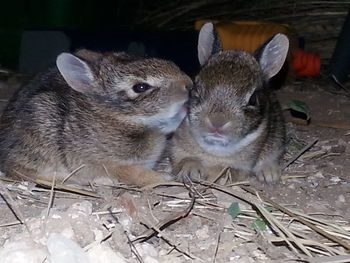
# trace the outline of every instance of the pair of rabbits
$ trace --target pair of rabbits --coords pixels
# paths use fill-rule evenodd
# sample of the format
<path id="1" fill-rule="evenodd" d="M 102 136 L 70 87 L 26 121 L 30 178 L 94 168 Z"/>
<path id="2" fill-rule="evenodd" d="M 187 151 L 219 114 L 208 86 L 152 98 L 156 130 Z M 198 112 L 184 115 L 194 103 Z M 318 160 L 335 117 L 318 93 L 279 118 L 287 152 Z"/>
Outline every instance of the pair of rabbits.
<path id="1" fill-rule="evenodd" d="M 239 176 L 256 175 L 261 181 L 272 182 L 279 180 L 281 172 L 279 164 L 283 152 L 284 136 L 284 126 L 279 104 L 266 86 L 267 81 L 281 69 L 288 51 L 288 38 L 279 33 L 260 48 L 255 57 L 243 51 L 223 51 L 213 24 L 207 23 L 202 28 L 199 35 L 198 50 L 199 61 L 202 67 L 194 82 L 172 62 L 153 58 L 136 58 L 123 53 L 102 54 L 82 49 L 74 54 L 63 53 L 57 57 L 56 67 L 37 77 L 16 92 L 3 113 L 0 124 L 0 170 L 10 176 L 36 178 L 85 184 L 91 183 L 112 184 L 119 181 L 140 186 L 172 180 L 174 176 L 153 170 L 166 148 L 170 151 L 174 175 L 181 180 L 207 178 L 226 167 L 231 167 Z M 168 141 L 167 136 L 174 132 L 172 139 Z"/>

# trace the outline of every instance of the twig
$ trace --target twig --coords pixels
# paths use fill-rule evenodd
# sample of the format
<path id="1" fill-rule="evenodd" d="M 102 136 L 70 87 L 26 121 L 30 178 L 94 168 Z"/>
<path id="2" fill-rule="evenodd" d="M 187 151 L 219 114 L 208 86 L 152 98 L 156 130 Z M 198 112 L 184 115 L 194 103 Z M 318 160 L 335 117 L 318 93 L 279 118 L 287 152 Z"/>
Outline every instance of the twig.
<path id="1" fill-rule="evenodd" d="M 291 233 L 277 220 L 273 217 L 271 215 L 259 202 L 246 194 L 235 191 L 232 191 L 226 187 L 224 187 L 220 185 L 214 184 L 207 182 L 198 182 L 201 184 L 218 190 L 225 193 L 236 197 L 240 199 L 250 203 L 252 206 L 256 207 L 259 211 L 270 224 L 274 229 L 281 237 L 285 237 L 284 240 L 295 253 L 299 253 L 289 240 L 290 239 L 307 255 L 311 256 L 310 252 L 301 244 L 295 236 Z"/>
<path id="2" fill-rule="evenodd" d="M 337 256 L 321 257 L 316 257 L 309 259 L 309 263 L 345 263 L 350 262 L 350 255 L 339 255 L 341 256 Z"/>
<path id="3" fill-rule="evenodd" d="M 64 185 L 59 184 L 55 184 L 54 187 L 54 189 L 59 190 L 64 190 L 72 193 L 84 195 L 97 198 L 100 198 L 100 196 L 93 192 L 85 190 L 79 189 Z M 35 179 L 34 182 L 40 185 L 52 187 L 52 183 L 48 181 L 40 179 Z"/>
<path id="4" fill-rule="evenodd" d="M 220 231 L 218 235 L 217 241 L 214 253 L 213 260 L 212 262 L 215 263 L 216 261 L 216 259 L 217 255 L 220 242 L 221 235 L 222 231 Z"/>
<path id="5" fill-rule="evenodd" d="M 214 183 L 218 180 L 224 175 L 225 175 L 230 168 L 231 167 L 226 167 L 224 168 L 223 168 L 217 176 L 210 181 Z"/>
<path id="6" fill-rule="evenodd" d="M 134 253 L 134 254 L 139 262 L 141 263 L 145 263 L 144 262 L 142 258 L 136 248 L 129 236 L 125 230 L 124 233 L 128 240 L 128 243 L 130 246 L 132 253 Z"/>
<path id="7" fill-rule="evenodd" d="M 112 236 L 113 232 L 108 233 L 106 236 L 104 236 L 101 238 L 97 240 L 96 240 L 89 244 L 84 247 L 83 249 L 86 253 L 88 251 L 95 246 L 102 243 L 103 242 L 107 240 Z"/>
<path id="8" fill-rule="evenodd" d="M 350 124 L 344 123 L 327 122 L 323 121 L 312 120 L 309 122 L 305 120 L 297 118 L 292 117 L 288 117 L 287 120 L 287 122 L 291 122 L 297 124 L 307 126 L 307 125 L 324 127 L 328 128 L 341 129 L 350 130 Z"/>
<path id="9" fill-rule="evenodd" d="M 84 195 L 97 198 L 100 198 L 100 196 L 93 192 L 80 189 L 77 189 L 69 186 L 58 184 L 57 183 L 54 187 L 54 189 L 59 190 L 64 190 L 72 193 Z M 52 187 L 52 183 L 49 181 L 41 179 L 33 179 L 25 175 L 18 171 L 14 170 L 17 174 L 19 176 L 37 184 L 45 186 Z"/>
<path id="10" fill-rule="evenodd" d="M 62 180 L 62 184 L 77 172 L 81 169 L 85 167 L 85 164 L 82 164 L 82 165 L 75 169 L 70 173 Z"/>
<path id="11" fill-rule="evenodd" d="M 331 235 L 323 230 L 316 226 L 299 216 L 282 206 L 265 196 L 261 195 L 260 196 L 264 201 L 269 203 L 275 207 L 277 209 L 283 212 L 293 218 L 309 227 L 311 229 L 325 237 L 337 243 L 345 248 L 350 251 L 350 244 L 347 243 L 332 235 Z M 245 186 L 239 186 L 243 189 L 248 192 L 255 195 L 255 191 Z"/>
<path id="12" fill-rule="evenodd" d="M 191 197 L 191 201 L 188 207 L 183 211 L 172 214 L 166 218 L 155 225 L 156 228 L 161 230 L 170 225 L 185 217 L 189 214 L 193 207 L 195 202 L 195 196 L 190 192 Z M 150 228 L 143 233 L 138 237 L 137 237 L 132 241 L 135 242 L 142 242 L 148 239 L 156 233 L 159 232 L 154 229 Z"/>
<path id="13" fill-rule="evenodd" d="M 54 196 L 54 188 L 56 181 L 56 173 L 54 173 L 52 181 L 52 185 L 50 191 L 50 196 L 45 217 L 44 228 L 44 234 L 46 231 L 46 227 L 48 218 L 49 216 L 51 206 L 52 207 Z"/>
<path id="14" fill-rule="evenodd" d="M 24 216 L 23 215 L 19 209 L 18 210 L 14 200 L 6 187 L 1 183 L 0 185 L 2 189 L 3 192 L 1 193 L 0 191 L 0 194 L 16 218 L 17 219 L 19 220 L 21 224 L 23 224 L 30 235 L 32 235 L 32 234 L 28 226 L 24 220 Z M 8 198 L 8 200 L 6 199 L 5 198 L 5 194 Z"/>
<path id="15" fill-rule="evenodd" d="M 162 230 L 157 227 L 158 226 L 153 225 L 149 226 L 145 224 L 145 226 L 149 228 L 154 230 L 158 236 L 160 238 L 166 242 L 167 244 L 180 253 L 193 260 L 193 259 L 197 259 L 201 261 L 202 261 L 201 259 L 195 256 L 188 252 L 183 251 L 183 250 L 176 245 L 175 244 L 175 243 L 171 241 L 169 237 L 165 237 L 165 236 Z"/>
<path id="16" fill-rule="evenodd" d="M 294 162 L 302 155 L 308 150 L 312 147 L 317 143 L 318 139 L 316 139 L 307 145 L 296 154 L 288 163 L 283 166 L 282 170 L 286 169 L 288 166 Z"/>

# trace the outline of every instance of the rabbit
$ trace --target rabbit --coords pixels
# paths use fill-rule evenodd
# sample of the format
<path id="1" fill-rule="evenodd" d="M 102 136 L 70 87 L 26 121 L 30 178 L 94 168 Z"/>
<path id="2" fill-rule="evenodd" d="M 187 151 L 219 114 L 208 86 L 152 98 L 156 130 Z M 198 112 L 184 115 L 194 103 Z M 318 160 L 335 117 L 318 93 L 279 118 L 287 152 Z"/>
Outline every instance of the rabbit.
<path id="1" fill-rule="evenodd" d="M 57 57 L 56 66 L 37 76 L 29 83 L 18 90 L 9 102 L 0 120 L 0 170 L 9 176 L 37 179 L 54 180 L 58 183 L 70 183 L 82 185 L 93 183 L 108 184 L 125 183 L 140 186 L 171 180 L 170 175 L 154 171 L 153 168 L 164 149 L 167 136 L 177 128 L 187 113 L 187 103 L 192 80 L 172 62 L 155 58 L 142 58 L 134 57 L 122 52 L 110 53 L 101 53 L 84 49 L 73 53 L 62 53 Z"/>
<path id="2" fill-rule="evenodd" d="M 194 81 L 194 86 L 190 93 L 189 110 L 188 115 L 175 133 L 170 144 L 170 157 L 175 178 L 183 181 L 206 179 L 213 181 L 223 169 L 230 167 L 233 175 L 233 180 L 245 179 L 251 175 L 256 176 L 259 181 L 270 183 L 278 181 L 281 175 L 281 168 L 280 163 L 284 152 L 285 136 L 285 128 L 282 112 L 276 97 L 268 87 L 268 81 L 279 72 L 285 61 L 288 52 L 289 44 L 288 38 L 282 34 L 277 34 L 270 40 L 259 48 L 254 56 L 244 51 L 232 50 L 222 50 L 220 39 L 212 23 L 207 23 L 200 29 L 198 44 L 198 56 L 201 68 Z"/>

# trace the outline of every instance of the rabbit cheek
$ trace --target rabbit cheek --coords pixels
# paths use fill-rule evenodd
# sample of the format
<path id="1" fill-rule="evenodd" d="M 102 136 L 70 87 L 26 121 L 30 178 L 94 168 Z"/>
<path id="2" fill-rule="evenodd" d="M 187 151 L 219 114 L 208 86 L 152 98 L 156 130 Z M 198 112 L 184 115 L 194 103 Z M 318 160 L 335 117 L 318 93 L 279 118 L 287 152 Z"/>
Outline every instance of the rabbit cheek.
<path id="1" fill-rule="evenodd" d="M 246 111 L 245 112 L 245 117 L 244 117 L 246 125 L 242 126 L 243 128 L 244 126 L 244 133 L 248 133 L 250 131 L 255 129 L 260 125 L 263 120 L 263 115 L 261 114 L 259 109 L 250 110 Z"/>
<path id="2" fill-rule="evenodd" d="M 141 120 L 145 125 L 157 130 L 164 134 L 168 134 L 175 131 L 185 117 L 187 113 L 187 110 L 183 102 L 177 102 L 179 103 L 174 103 L 169 106 L 163 108 L 159 107 L 160 110 L 155 114 L 151 116 L 147 117 L 141 117 Z"/>
<path id="3" fill-rule="evenodd" d="M 181 102 L 185 103 L 189 98 L 189 86 L 193 83 L 189 81 L 182 81 L 178 80 L 180 81 L 175 81 L 172 83 L 171 83 L 169 89 L 170 87 L 169 95 L 170 93 L 169 99 L 170 97 L 169 101 L 175 103 Z"/>

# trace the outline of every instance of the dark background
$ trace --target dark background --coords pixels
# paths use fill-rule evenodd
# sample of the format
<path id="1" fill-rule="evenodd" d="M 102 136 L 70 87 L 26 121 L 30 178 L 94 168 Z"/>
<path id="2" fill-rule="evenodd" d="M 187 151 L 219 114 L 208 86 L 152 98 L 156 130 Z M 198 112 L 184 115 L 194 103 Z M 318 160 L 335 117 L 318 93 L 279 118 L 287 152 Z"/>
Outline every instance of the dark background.
<path id="1" fill-rule="evenodd" d="M 52 64 L 56 55 L 62 51 L 73 50 L 80 48 L 87 48 L 101 51 L 122 50 L 139 55 L 155 56 L 173 60 L 177 63 L 186 71 L 190 73 L 197 67 L 196 48 L 197 32 L 190 30 L 169 30 L 148 25 L 145 21 L 146 16 L 153 10 L 155 6 L 159 6 L 159 2 L 134 0 L 120 1 L 74 0 L 54 0 L 48 1 L 40 0 L 34 1 L 17 0 L 13 1 L 2 1 L 0 11 L 0 66 L 21 71 L 25 73 L 35 73 Z"/>
<path id="2" fill-rule="evenodd" d="M 235 20 L 253 20 L 291 24 L 306 51 L 321 55 L 322 70 L 330 68 L 341 80 L 346 81 L 350 68 L 350 52 L 348 48 L 350 27 L 350 18 L 346 31 L 342 30 L 349 8 L 348 1 L 308 0 L 206 0 L 175 0 L 169 1 L 155 0 L 151 1 L 139 0 L 119 0 L 113 1 L 89 0 L 4 0 L 0 3 L 0 68 L 6 68 L 28 74 L 32 74 L 45 69 L 54 62 L 57 55 L 63 51 L 72 51 L 78 48 L 87 48 L 100 51 L 125 51 L 137 55 L 155 56 L 172 60 L 188 73 L 193 74 L 198 68 L 197 56 L 196 52 L 197 32 L 193 29 L 195 21 L 202 19 Z"/>

